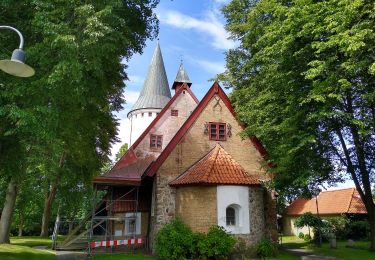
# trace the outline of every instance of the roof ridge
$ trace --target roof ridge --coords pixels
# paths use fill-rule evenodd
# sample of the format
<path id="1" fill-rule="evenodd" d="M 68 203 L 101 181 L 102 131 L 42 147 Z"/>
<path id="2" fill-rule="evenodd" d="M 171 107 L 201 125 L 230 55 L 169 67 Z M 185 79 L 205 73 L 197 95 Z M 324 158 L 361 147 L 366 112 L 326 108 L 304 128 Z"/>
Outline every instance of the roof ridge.
<path id="1" fill-rule="evenodd" d="M 354 188 L 353 188 L 349 201 L 347 209 L 347 212 L 349 212 L 351 204 L 352 204 L 354 194 L 356 189 Z"/>
<path id="2" fill-rule="evenodd" d="M 332 190 L 327 190 L 320 192 L 322 193 L 335 192 L 345 190 L 354 189 L 354 190 L 357 188 L 353 187 L 349 187 L 351 188 L 347 188 Z"/>
<path id="3" fill-rule="evenodd" d="M 221 147 L 220 144 L 216 143 L 215 147 L 212 150 L 214 153 L 216 148 L 216 153 L 215 158 L 211 163 L 210 169 L 206 172 L 205 176 L 203 176 L 203 178 L 208 179 L 209 176 L 207 175 L 210 175 L 217 159 L 217 157 L 219 153 L 220 147 Z M 212 156 L 211 154 L 210 158 Z"/>
<path id="4" fill-rule="evenodd" d="M 201 158 L 196 161 L 190 166 L 182 173 L 173 180 L 172 181 L 179 179 L 185 176 L 191 168 L 198 164 L 202 161 L 207 157 L 211 155 L 210 154 L 215 148 L 214 146 L 208 153 L 204 154 Z"/>

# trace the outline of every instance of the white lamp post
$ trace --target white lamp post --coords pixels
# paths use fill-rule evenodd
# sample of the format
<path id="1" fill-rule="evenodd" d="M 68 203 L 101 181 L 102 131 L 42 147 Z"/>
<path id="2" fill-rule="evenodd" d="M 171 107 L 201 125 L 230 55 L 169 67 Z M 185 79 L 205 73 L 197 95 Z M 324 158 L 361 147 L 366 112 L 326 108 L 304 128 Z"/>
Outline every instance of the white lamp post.
<path id="1" fill-rule="evenodd" d="M 7 29 L 15 31 L 19 36 L 20 40 L 19 48 L 14 50 L 12 54 L 11 60 L 0 60 L 0 69 L 9 74 L 20 77 L 30 77 L 34 75 L 35 73 L 34 69 L 28 65 L 24 63 L 25 61 L 25 53 L 23 50 L 24 40 L 22 35 L 20 31 L 17 30 L 17 29 L 10 26 L 1 26 L 0 24 L 0 29 Z"/>

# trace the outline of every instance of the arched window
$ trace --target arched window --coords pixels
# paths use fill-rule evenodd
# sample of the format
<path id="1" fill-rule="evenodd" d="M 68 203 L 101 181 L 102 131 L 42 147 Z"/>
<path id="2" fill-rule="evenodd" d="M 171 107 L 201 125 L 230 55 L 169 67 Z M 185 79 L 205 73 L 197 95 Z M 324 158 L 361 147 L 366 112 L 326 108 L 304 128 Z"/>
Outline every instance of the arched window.
<path id="1" fill-rule="evenodd" d="M 230 206 L 226 208 L 226 225 L 229 226 L 235 226 L 236 224 L 236 210 L 232 207 Z"/>

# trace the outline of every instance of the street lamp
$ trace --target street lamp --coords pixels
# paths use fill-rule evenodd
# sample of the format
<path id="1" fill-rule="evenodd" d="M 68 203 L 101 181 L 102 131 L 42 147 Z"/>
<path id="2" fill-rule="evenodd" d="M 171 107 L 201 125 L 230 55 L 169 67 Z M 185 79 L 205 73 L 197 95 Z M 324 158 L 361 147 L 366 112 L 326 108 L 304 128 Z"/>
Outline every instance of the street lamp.
<path id="1" fill-rule="evenodd" d="M 10 26 L 0 26 L 0 29 L 7 29 L 15 31 L 19 36 L 20 40 L 19 48 L 14 50 L 12 54 L 11 60 L 0 60 L 0 69 L 9 74 L 20 77 L 29 77 L 33 76 L 35 72 L 33 68 L 23 62 L 25 62 L 25 53 L 23 50 L 24 40 L 22 35 L 20 31 Z"/>

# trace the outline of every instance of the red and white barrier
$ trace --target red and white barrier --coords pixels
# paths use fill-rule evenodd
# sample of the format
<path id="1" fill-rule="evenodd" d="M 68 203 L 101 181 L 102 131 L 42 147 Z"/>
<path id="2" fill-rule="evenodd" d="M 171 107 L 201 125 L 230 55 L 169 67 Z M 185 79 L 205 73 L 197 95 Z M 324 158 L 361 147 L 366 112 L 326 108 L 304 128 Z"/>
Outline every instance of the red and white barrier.
<path id="1" fill-rule="evenodd" d="M 89 243 L 91 248 L 104 247 L 114 247 L 124 245 L 137 245 L 145 243 L 143 238 L 137 238 L 135 239 L 117 240 L 98 241 L 96 242 L 94 241 Z"/>

